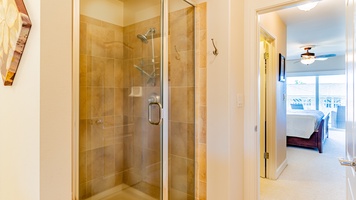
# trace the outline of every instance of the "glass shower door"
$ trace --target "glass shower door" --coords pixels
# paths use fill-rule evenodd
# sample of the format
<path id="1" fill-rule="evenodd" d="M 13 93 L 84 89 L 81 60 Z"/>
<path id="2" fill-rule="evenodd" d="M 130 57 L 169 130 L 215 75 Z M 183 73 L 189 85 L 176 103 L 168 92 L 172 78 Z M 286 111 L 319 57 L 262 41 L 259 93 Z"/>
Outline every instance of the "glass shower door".
<path id="1" fill-rule="evenodd" d="M 176 200 L 186 200 L 195 199 L 195 143 L 195 10 L 194 6 L 182 0 L 169 0 L 169 34 L 168 38 L 169 68 L 169 79 L 168 83 L 169 89 L 169 137 L 170 143 L 169 150 L 169 199 Z"/>
<path id="2" fill-rule="evenodd" d="M 161 93 L 160 69 L 161 63 L 161 0 L 146 1 L 130 0 L 117 1 L 101 0 L 80 0 L 80 7 L 80 103 L 79 152 L 79 199 L 100 199 L 104 200 L 139 199 L 161 199 L 161 163 L 161 121 L 160 117 Z"/>
<path id="3" fill-rule="evenodd" d="M 195 62 L 195 47 L 194 43 L 195 25 L 194 7 L 185 0 L 78 0 L 80 4 L 80 29 L 79 98 L 79 119 L 78 200 L 146 200 L 163 199 L 178 200 L 194 199 L 195 195 Z M 164 36 L 162 27 L 168 28 Z"/>

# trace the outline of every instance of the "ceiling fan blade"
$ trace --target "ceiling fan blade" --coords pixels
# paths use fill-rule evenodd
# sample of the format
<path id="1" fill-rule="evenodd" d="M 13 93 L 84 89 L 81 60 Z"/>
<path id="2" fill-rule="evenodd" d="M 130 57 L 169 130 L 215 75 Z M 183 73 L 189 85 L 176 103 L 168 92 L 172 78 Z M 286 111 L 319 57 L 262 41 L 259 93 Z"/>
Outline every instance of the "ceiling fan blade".
<path id="1" fill-rule="evenodd" d="M 319 55 L 315 57 L 317 58 L 327 58 L 334 57 L 337 55 L 335 54 L 325 54 L 323 55 Z"/>
<path id="2" fill-rule="evenodd" d="M 293 64 L 300 62 L 300 58 L 296 59 L 291 59 L 287 60 L 287 62 L 291 63 L 295 63 Z"/>

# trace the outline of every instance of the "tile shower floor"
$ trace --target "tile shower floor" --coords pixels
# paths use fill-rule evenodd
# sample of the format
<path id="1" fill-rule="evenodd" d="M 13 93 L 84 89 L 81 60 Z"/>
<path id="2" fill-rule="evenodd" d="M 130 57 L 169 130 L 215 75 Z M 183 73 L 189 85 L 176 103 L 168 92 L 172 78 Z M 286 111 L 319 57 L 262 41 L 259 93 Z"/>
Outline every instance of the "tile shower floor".
<path id="1" fill-rule="evenodd" d="M 111 195 L 104 199 L 101 200 L 138 200 L 136 199 L 145 200 L 155 200 L 155 199 L 144 193 L 140 191 L 133 188 L 128 188 L 126 189 L 121 191 L 116 194 Z"/>
<path id="2" fill-rule="evenodd" d="M 137 199 L 144 200 L 156 200 L 156 199 L 136 189 L 131 187 L 128 187 L 124 189 L 113 193 L 114 192 L 108 192 L 110 193 L 105 192 L 101 194 L 96 195 L 93 197 L 86 199 L 87 200 L 139 200 Z"/>

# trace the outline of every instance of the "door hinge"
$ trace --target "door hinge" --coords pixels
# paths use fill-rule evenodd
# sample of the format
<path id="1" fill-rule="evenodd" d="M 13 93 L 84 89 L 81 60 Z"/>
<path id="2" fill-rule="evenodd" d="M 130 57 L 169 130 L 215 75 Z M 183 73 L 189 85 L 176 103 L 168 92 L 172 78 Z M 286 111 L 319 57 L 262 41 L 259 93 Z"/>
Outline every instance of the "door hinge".
<path id="1" fill-rule="evenodd" d="M 269 53 L 265 52 L 264 54 L 264 58 L 265 60 L 269 59 Z"/>
<path id="2" fill-rule="evenodd" d="M 264 54 L 265 66 L 265 74 L 267 74 L 267 61 L 269 58 L 269 53 L 265 52 Z"/>
<path id="3" fill-rule="evenodd" d="M 270 153 L 266 152 L 264 154 L 264 159 L 269 159 L 269 154 Z"/>

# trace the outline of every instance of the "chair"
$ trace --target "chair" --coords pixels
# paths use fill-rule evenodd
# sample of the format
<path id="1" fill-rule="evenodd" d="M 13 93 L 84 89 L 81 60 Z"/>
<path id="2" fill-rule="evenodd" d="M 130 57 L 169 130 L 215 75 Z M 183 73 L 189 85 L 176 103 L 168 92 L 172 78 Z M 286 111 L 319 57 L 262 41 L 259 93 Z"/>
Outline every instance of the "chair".
<path id="1" fill-rule="evenodd" d="M 337 107 L 336 120 L 336 128 L 339 128 L 344 129 L 345 127 L 345 106 L 339 106 Z"/>

